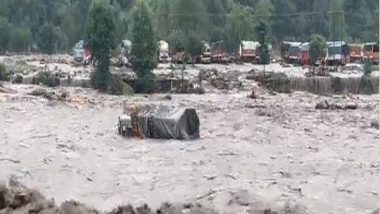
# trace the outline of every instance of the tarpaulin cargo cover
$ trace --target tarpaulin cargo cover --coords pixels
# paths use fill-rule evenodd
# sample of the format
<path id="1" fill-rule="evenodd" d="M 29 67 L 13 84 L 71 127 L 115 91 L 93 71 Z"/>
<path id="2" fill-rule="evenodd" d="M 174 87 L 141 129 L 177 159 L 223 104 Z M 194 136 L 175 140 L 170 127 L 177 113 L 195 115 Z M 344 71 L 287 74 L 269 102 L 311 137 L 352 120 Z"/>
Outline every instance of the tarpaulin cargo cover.
<path id="1" fill-rule="evenodd" d="M 198 116 L 194 108 L 172 108 L 165 106 L 145 106 L 140 108 L 139 112 L 137 116 L 137 122 L 139 130 L 141 134 L 144 138 L 150 138 L 181 139 L 190 140 L 199 138 L 199 128 L 200 124 Z"/>

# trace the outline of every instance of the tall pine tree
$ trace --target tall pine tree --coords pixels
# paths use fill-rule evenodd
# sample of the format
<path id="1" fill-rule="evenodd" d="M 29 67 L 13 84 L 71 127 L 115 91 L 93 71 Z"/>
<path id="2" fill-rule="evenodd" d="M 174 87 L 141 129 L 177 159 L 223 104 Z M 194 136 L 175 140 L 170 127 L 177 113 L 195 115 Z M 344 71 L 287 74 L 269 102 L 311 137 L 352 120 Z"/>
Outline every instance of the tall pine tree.
<path id="1" fill-rule="evenodd" d="M 115 48 L 115 30 L 114 13 L 112 8 L 109 3 L 102 0 L 97 0 L 93 5 L 90 12 L 89 21 L 87 27 L 87 34 L 88 44 L 91 50 L 95 65 L 95 71 L 92 76 L 92 83 L 95 88 L 103 91 L 107 90 L 110 84 L 111 79 L 111 75 L 109 70 L 111 54 L 111 49 Z"/>
<path id="2" fill-rule="evenodd" d="M 133 69 L 137 76 L 137 80 L 135 86 L 136 92 L 145 93 L 153 92 L 155 89 L 155 79 L 154 75 L 151 71 L 155 68 L 157 61 L 157 56 L 158 44 L 157 39 L 154 32 L 150 13 L 147 5 L 144 0 L 138 0 L 134 9 L 132 16 L 133 21 L 132 38 L 132 48 L 131 52 L 132 56 L 132 65 Z"/>

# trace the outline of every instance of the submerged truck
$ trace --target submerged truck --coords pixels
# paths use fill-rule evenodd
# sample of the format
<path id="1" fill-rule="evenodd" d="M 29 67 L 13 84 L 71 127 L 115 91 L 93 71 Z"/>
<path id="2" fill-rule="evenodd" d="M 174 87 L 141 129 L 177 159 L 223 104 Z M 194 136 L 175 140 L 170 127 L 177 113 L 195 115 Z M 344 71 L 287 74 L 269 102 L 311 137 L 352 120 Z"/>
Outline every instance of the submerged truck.
<path id="1" fill-rule="evenodd" d="M 125 137 L 151 138 L 158 139 L 169 139 L 192 140 L 200 137 L 200 124 L 198 116 L 194 108 L 185 108 L 173 107 L 158 105 L 143 105 L 141 106 L 131 106 L 125 109 L 123 115 L 119 117 L 118 130 L 119 134 Z"/>

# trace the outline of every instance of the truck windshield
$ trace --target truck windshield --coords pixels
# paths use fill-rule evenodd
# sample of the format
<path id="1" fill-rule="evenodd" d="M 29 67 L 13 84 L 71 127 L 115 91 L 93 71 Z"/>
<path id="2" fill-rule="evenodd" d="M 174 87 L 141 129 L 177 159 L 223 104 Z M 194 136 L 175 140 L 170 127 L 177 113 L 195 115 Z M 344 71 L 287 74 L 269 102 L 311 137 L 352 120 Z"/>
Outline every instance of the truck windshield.
<path id="1" fill-rule="evenodd" d="M 341 47 L 329 47 L 328 50 L 328 54 L 330 55 L 337 54 L 341 54 Z"/>
<path id="2" fill-rule="evenodd" d="M 289 55 L 298 55 L 300 52 L 300 48 L 295 46 L 291 46 L 293 47 L 289 47 L 288 51 Z"/>
<path id="3" fill-rule="evenodd" d="M 365 45 L 364 48 L 365 51 L 372 51 L 373 47 L 372 45 Z"/>

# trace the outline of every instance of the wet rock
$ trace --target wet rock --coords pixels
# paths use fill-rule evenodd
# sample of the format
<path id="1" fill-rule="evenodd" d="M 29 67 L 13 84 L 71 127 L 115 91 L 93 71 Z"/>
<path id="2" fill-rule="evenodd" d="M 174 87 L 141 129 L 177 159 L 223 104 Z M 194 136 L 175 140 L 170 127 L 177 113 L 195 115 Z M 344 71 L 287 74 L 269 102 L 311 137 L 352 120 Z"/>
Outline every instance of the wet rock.
<path id="1" fill-rule="evenodd" d="M 253 99 L 257 99 L 256 92 L 255 94 L 255 89 L 252 89 L 251 94 L 247 97 Z"/>
<path id="2" fill-rule="evenodd" d="M 4 87 L 0 82 L 0 93 L 15 93 L 15 91 L 11 89 Z"/>
<path id="3" fill-rule="evenodd" d="M 371 128 L 379 129 L 379 121 L 377 120 L 373 120 L 371 123 Z"/>
<path id="4" fill-rule="evenodd" d="M 264 76 L 263 80 L 266 87 L 274 91 L 282 93 L 289 93 L 291 92 L 290 81 L 289 77 L 287 77 L 287 75 L 283 73 L 269 73 Z"/>
<path id="5" fill-rule="evenodd" d="M 167 95 L 166 95 L 162 98 L 165 100 L 172 100 L 172 96 L 169 94 Z"/>
<path id="6" fill-rule="evenodd" d="M 70 92 L 64 90 L 60 91 L 59 99 L 60 98 L 62 100 L 67 100 L 65 99 L 69 98 L 69 93 Z"/>
<path id="7" fill-rule="evenodd" d="M 75 201 L 66 201 L 68 202 L 64 202 L 61 206 L 61 213 L 64 214 L 98 214 L 101 213 L 93 209 L 91 209 L 82 204 Z"/>
<path id="8" fill-rule="evenodd" d="M 354 110 L 358 108 L 357 104 L 355 103 L 348 103 L 345 105 L 345 109 Z"/>
<path id="9" fill-rule="evenodd" d="M 255 115 L 265 117 L 272 117 L 276 114 L 271 110 L 267 109 L 258 109 L 255 111 Z"/>
<path id="10" fill-rule="evenodd" d="M 329 109 L 330 106 L 327 100 L 323 100 L 317 103 L 315 108 L 318 109 Z"/>
<path id="11" fill-rule="evenodd" d="M 33 92 L 28 93 L 28 95 L 37 96 L 45 96 L 48 92 L 46 89 L 42 88 L 37 88 L 32 91 Z"/>

